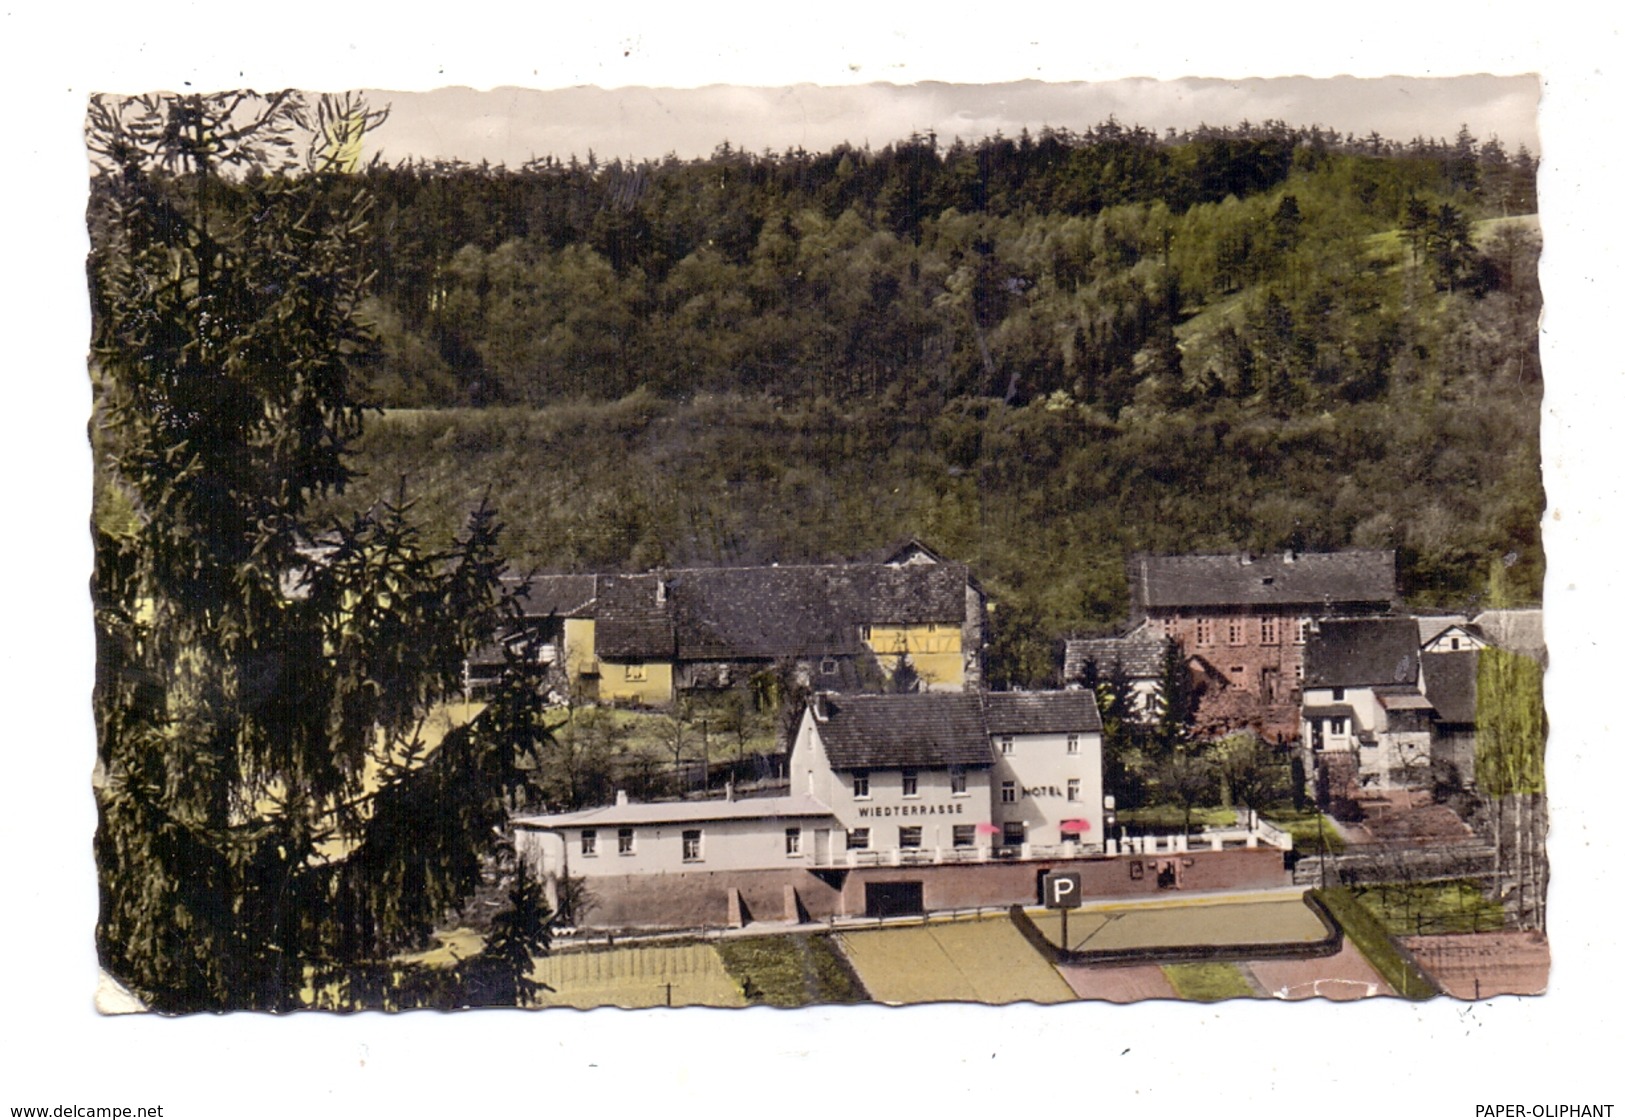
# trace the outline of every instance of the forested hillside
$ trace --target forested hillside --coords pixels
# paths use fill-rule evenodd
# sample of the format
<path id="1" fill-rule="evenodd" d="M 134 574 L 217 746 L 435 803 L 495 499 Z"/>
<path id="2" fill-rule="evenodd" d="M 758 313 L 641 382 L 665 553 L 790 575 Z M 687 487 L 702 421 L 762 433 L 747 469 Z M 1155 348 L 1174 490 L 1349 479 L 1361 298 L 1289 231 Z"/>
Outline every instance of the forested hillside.
<path id="1" fill-rule="evenodd" d="M 830 559 L 864 554 L 910 532 L 974 566 L 996 606 L 993 680 L 1038 683 L 1054 671 L 1050 644 L 1063 633 L 1107 628 L 1127 607 L 1123 560 L 1133 550 L 1396 547 L 1405 592 L 1415 603 L 1469 606 L 1500 564 L 1515 598 L 1538 601 L 1541 586 L 1537 228 L 1533 159 L 1462 131 L 1451 141 L 1396 142 L 1266 124 L 1162 136 L 1109 122 L 1091 130 L 943 145 L 929 135 L 874 149 L 755 155 L 720 147 L 709 159 L 635 164 L 543 161 L 520 169 L 413 165 L 370 168 L 368 246 L 377 347 L 366 372 L 384 414 L 368 421 L 346 506 L 404 493 L 448 533 L 486 492 L 500 511 L 516 563 L 554 570 Z"/>

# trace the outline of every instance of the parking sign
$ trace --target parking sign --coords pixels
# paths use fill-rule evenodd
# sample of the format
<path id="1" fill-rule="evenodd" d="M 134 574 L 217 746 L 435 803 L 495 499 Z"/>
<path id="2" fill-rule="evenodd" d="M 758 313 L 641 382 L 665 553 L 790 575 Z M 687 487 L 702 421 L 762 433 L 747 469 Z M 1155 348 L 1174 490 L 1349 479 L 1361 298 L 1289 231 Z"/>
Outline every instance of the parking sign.
<path id="1" fill-rule="evenodd" d="M 1079 907 L 1082 903 L 1081 878 L 1077 873 L 1051 873 L 1045 878 L 1044 901 L 1047 908 L 1054 909 L 1067 909 Z"/>

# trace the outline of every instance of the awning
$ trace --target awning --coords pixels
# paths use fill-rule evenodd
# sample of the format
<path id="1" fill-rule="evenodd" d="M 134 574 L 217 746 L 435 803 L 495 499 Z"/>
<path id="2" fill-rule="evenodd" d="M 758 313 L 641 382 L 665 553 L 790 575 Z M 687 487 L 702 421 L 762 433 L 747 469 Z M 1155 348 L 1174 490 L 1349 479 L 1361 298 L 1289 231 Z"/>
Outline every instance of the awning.
<path id="1" fill-rule="evenodd" d="M 1085 819 L 1072 819 L 1068 820 L 1063 820 L 1060 825 L 1060 830 L 1063 834 L 1068 833 L 1077 833 L 1086 832 L 1091 829 L 1091 825 L 1089 821 Z"/>

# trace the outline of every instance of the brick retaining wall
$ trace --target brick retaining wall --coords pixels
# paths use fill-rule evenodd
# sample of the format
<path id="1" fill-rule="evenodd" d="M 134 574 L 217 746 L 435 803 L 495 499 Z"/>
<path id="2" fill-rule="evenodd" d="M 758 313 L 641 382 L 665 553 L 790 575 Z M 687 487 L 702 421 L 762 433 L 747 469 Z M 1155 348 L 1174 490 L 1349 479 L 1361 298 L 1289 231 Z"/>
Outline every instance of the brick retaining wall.
<path id="1" fill-rule="evenodd" d="M 588 882 L 595 901 L 580 923 L 584 929 L 692 929 L 730 925 L 730 892 L 736 890 L 753 922 L 782 922 L 797 917 L 787 911 L 785 887 L 792 887 L 804 917 L 814 921 L 865 914 L 867 883 L 920 883 L 926 911 L 1038 903 L 1040 873 L 1062 869 L 1082 876 L 1084 896 L 1104 898 L 1167 893 L 1274 887 L 1292 883 L 1281 852 L 1267 848 L 1193 852 L 1171 856 L 1133 856 L 867 868 L 815 872 L 805 869 L 699 872 L 595 877 Z M 1158 888 L 1158 869 L 1172 860 L 1178 886 Z"/>

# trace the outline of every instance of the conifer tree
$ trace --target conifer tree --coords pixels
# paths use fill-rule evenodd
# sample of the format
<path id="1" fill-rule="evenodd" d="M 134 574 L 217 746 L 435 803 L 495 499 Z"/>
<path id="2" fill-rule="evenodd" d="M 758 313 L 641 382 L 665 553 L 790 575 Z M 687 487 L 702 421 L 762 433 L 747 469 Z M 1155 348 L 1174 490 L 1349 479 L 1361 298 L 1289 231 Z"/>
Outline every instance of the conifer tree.
<path id="1" fill-rule="evenodd" d="M 382 118 L 358 100 L 244 93 L 93 99 L 87 137 L 97 168 L 90 219 L 98 485 L 127 516 L 96 525 L 98 867 L 101 898 L 98 943 L 103 965 L 163 1010 L 288 1009 L 312 1002 L 356 1006 L 367 970 L 418 939 L 473 890 L 509 802 L 525 779 L 512 738 L 458 728 L 436 743 L 430 717 L 457 694 L 465 655 L 512 619 L 514 596 L 503 589 L 496 516 L 481 508 L 451 548 L 427 548 L 399 500 L 335 525 L 314 524 L 311 505 L 351 481 L 345 455 L 365 416 L 353 373 L 372 345 L 356 314 L 365 286 L 358 249 L 369 206 L 352 168 L 365 130 Z"/>

